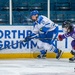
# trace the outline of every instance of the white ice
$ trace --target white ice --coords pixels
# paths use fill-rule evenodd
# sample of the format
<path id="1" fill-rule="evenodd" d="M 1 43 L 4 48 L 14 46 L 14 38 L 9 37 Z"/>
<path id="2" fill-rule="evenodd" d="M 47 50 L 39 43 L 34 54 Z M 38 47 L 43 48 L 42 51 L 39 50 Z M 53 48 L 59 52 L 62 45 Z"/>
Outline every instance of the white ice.
<path id="1" fill-rule="evenodd" d="M 0 75 L 75 75 L 75 71 L 74 73 L 75 69 L 74 71 L 75 65 L 75 63 L 69 63 L 68 59 L 59 59 L 61 60 L 53 59 L 14 59 L 16 60 L 12 59 L 13 60 L 9 59 L 11 60 L 0 60 Z"/>

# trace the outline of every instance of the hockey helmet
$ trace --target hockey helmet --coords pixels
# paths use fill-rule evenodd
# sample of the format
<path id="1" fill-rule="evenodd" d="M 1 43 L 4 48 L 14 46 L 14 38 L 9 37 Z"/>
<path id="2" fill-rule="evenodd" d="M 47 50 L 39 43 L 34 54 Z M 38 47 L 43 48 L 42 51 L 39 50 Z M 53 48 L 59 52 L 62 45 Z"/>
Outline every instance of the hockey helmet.
<path id="1" fill-rule="evenodd" d="M 64 21 L 62 25 L 62 28 L 66 28 L 72 26 L 71 24 L 72 23 L 68 21 Z"/>
<path id="2" fill-rule="evenodd" d="M 73 28 L 72 23 L 68 21 L 64 21 L 62 25 L 62 28 L 66 28 L 67 30 L 65 31 L 70 32 L 74 29 Z"/>
<path id="3" fill-rule="evenodd" d="M 30 17 L 32 17 L 34 15 L 39 15 L 39 12 L 37 10 L 33 10 L 35 11 L 30 12 Z"/>

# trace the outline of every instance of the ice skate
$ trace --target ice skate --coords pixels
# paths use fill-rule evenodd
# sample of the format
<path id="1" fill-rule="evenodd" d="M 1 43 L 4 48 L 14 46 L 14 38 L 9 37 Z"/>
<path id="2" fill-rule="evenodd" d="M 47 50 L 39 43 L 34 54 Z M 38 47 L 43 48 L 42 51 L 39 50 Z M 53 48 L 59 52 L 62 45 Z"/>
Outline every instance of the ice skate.
<path id="1" fill-rule="evenodd" d="M 74 57 L 70 58 L 69 57 L 69 62 L 75 62 L 75 54 Z"/>
<path id="2" fill-rule="evenodd" d="M 42 55 L 38 55 L 37 58 L 41 59 L 45 59 L 46 58 L 46 54 Z"/>
<path id="3" fill-rule="evenodd" d="M 71 57 L 73 58 L 69 58 L 69 61 L 74 61 L 75 59 L 75 57 Z"/>
<path id="4" fill-rule="evenodd" d="M 63 54 L 62 50 L 58 50 L 58 52 L 56 56 L 56 59 L 60 59 L 61 55 Z"/>
<path id="5" fill-rule="evenodd" d="M 75 62 L 75 52 L 74 53 L 72 49 L 71 51 L 71 54 L 74 55 L 72 58 L 69 58 L 69 62 Z"/>
<path id="6" fill-rule="evenodd" d="M 46 50 L 45 54 L 41 54 L 36 57 L 40 59 L 41 57 L 41 59 L 45 59 L 46 58 L 47 50 Z"/>

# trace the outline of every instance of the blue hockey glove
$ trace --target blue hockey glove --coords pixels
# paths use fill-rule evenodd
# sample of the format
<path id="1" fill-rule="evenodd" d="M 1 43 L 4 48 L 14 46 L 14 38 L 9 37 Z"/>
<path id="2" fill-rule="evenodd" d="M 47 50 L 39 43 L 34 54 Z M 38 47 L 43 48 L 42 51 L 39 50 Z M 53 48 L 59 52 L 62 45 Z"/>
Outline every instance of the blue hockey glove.
<path id="1" fill-rule="evenodd" d="M 27 42 L 34 38 L 37 38 L 37 35 L 34 33 L 30 34 L 32 35 L 26 37 L 24 41 L 25 42 Z"/>
<path id="2" fill-rule="evenodd" d="M 29 36 L 27 36 L 24 41 L 25 42 L 27 42 L 31 40 L 31 37 Z"/>

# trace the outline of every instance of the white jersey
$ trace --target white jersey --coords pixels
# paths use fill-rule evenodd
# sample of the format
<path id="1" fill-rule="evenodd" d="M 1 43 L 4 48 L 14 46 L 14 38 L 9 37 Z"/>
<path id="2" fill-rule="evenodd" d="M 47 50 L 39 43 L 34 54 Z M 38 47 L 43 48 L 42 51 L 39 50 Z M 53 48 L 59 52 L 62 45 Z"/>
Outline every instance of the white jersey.
<path id="1" fill-rule="evenodd" d="M 33 33 L 37 34 L 38 32 L 41 33 L 40 29 L 43 27 L 48 28 L 47 32 L 50 31 L 52 31 L 56 28 L 57 24 L 56 24 L 46 17 L 42 15 L 40 15 L 37 20 L 37 21 L 34 22 L 34 26 Z"/>

